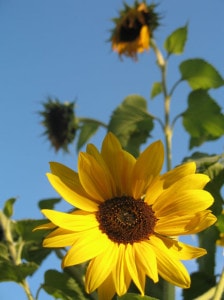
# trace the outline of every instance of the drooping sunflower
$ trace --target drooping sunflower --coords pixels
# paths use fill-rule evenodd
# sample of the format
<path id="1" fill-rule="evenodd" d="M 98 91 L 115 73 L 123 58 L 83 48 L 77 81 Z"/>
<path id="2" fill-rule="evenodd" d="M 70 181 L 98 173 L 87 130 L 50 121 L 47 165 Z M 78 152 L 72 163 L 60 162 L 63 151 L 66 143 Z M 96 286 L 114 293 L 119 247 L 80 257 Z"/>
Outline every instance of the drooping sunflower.
<path id="1" fill-rule="evenodd" d="M 212 194 L 202 189 L 210 179 L 205 175 L 195 173 L 196 167 L 194 162 L 184 164 L 160 176 L 163 163 L 164 152 L 162 143 L 158 140 L 145 149 L 137 159 L 123 149 L 117 139 L 112 133 L 108 133 L 103 141 L 101 151 L 91 144 L 87 145 L 87 151 L 79 153 L 78 162 L 78 173 L 59 163 L 50 163 L 51 171 L 47 176 L 51 184 L 62 197 L 76 209 L 68 213 L 45 209 L 41 211 L 52 222 L 38 227 L 38 229 L 55 228 L 44 240 L 43 247 L 70 247 L 62 262 L 62 268 L 90 261 L 87 270 L 85 278 L 86 291 L 90 293 L 97 289 L 99 298 L 104 300 L 112 298 L 115 293 L 122 295 L 126 293 L 132 280 L 143 296 L 146 276 L 150 277 L 154 282 L 158 282 L 158 275 L 175 285 L 185 288 L 190 287 L 190 277 L 181 260 L 188 260 L 207 254 L 204 249 L 192 246 L 178 241 L 173 237 L 181 235 L 194 234 L 212 225 L 216 219 L 208 208 L 213 202 Z"/>
<path id="2" fill-rule="evenodd" d="M 42 124 L 46 129 L 44 133 L 48 138 L 55 150 L 63 149 L 67 153 L 69 144 L 71 144 L 75 138 L 76 133 L 77 129 L 77 125 L 75 123 L 74 102 L 70 102 L 60 103 L 59 99 L 54 99 L 48 98 L 47 102 L 43 104 L 44 110 L 39 113 L 43 118 Z"/>
<path id="3" fill-rule="evenodd" d="M 144 1 L 140 3 L 137 0 L 134 5 L 130 6 L 124 3 L 124 9 L 120 11 L 120 15 L 118 18 L 114 18 L 115 27 L 112 31 L 110 39 L 112 43 L 112 49 L 117 52 L 120 56 L 123 55 L 131 57 L 136 59 L 138 53 L 149 50 L 150 44 L 150 40 L 153 36 L 153 32 L 159 24 L 159 17 L 155 10 L 155 4 L 147 5 Z"/>

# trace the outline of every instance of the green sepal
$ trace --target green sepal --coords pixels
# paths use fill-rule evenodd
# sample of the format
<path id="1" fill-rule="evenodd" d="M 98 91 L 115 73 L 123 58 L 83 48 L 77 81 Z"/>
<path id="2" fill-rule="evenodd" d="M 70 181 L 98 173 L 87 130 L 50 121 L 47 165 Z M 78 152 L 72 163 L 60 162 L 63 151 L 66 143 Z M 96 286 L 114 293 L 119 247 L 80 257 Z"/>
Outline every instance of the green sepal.
<path id="1" fill-rule="evenodd" d="M 122 103 L 115 109 L 112 115 L 108 126 L 108 130 L 114 133 L 118 138 L 123 148 L 135 156 L 139 156 L 139 149 L 141 144 L 145 143 L 151 132 L 153 128 L 153 117 L 148 114 L 147 109 L 147 104 L 146 100 L 142 97 L 138 95 L 131 95 L 126 97 Z"/>
<path id="2" fill-rule="evenodd" d="M 224 81 L 222 77 L 214 67 L 206 61 L 202 59 L 199 59 L 195 58 L 197 59 L 192 59 L 186 60 L 181 63 L 179 67 L 182 76 L 182 80 L 186 80 L 190 86 L 193 90 L 198 89 L 202 89 L 219 88 L 219 87 L 224 85 Z"/>
<path id="3" fill-rule="evenodd" d="M 177 55 L 183 53 L 187 38 L 188 28 L 187 26 L 183 26 L 185 27 L 181 27 L 172 32 L 167 38 L 164 43 L 164 48 L 167 52 L 169 54 L 175 54 Z"/>

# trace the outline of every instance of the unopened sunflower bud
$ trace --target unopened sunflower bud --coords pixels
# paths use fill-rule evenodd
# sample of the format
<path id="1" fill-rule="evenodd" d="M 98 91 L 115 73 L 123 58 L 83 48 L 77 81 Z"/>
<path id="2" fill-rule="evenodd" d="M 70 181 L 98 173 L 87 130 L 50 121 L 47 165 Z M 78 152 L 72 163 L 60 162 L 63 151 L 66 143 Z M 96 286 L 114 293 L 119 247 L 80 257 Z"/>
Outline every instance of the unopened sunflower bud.
<path id="1" fill-rule="evenodd" d="M 112 43 L 112 49 L 117 52 L 120 56 L 123 55 L 136 59 L 137 57 L 137 53 L 140 53 L 149 50 L 150 44 L 150 40 L 152 37 L 154 31 L 159 24 L 159 15 L 155 11 L 155 4 L 148 5 L 144 2 L 139 3 L 137 0 L 132 7 L 124 3 L 124 9 L 120 11 L 120 17 L 113 19 L 115 27 L 112 31 L 110 39 Z"/>
<path id="2" fill-rule="evenodd" d="M 67 152 L 69 144 L 72 143 L 75 137 L 77 127 L 75 122 L 74 103 L 64 102 L 66 103 L 60 103 L 57 99 L 53 100 L 49 98 L 47 102 L 43 104 L 45 110 L 39 113 L 44 117 L 42 123 L 46 129 L 44 133 L 47 136 L 55 150 L 57 151 L 61 149 Z"/>

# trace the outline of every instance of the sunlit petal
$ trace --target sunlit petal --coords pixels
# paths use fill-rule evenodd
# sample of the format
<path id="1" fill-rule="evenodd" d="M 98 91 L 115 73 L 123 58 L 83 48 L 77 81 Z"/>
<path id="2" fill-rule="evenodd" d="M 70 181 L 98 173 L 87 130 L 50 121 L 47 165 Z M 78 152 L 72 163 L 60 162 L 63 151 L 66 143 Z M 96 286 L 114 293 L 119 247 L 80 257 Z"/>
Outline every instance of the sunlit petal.
<path id="1" fill-rule="evenodd" d="M 109 199 L 113 197 L 113 189 L 111 185 L 111 178 L 109 172 L 106 171 L 93 156 L 86 153 L 80 153 L 78 161 L 78 165 L 79 175 L 80 181 L 86 192 L 93 198 L 97 201 L 104 201 L 105 199 Z"/>
<path id="2" fill-rule="evenodd" d="M 186 269 L 183 264 L 172 255 L 172 254 L 162 241 L 158 238 L 154 236 L 152 237 L 151 237 L 149 242 L 152 246 L 156 252 L 157 260 L 157 265 L 159 274 L 167 281 L 172 283 L 183 288 L 189 288 L 190 284 L 190 277 Z"/>
<path id="3" fill-rule="evenodd" d="M 86 274 L 86 289 L 88 293 L 90 293 L 99 287 L 106 279 L 114 268 L 117 262 L 118 252 L 118 245 L 116 244 L 111 244 L 109 248 L 107 248 L 104 252 L 93 259 L 92 260 L 89 264 Z"/>
<path id="4" fill-rule="evenodd" d="M 163 217 L 161 216 L 166 216 L 175 212 L 176 214 L 180 213 L 181 214 L 185 213 L 186 214 L 192 214 L 202 210 L 206 209 L 211 206 L 214 200 L 210 193 L 204 190 L 186 190 L 175 193 L 169 189 L 162 193 L 160 197 L 154 202 L 153 207 L 153 211 L 155 211 L 158 218 Z"/>
<path id="5" fill-rule="evenodd" d="M 111 242 L 106 235 L 101 233 L 98 228 L 95 228 L 81 232 L 76 233 L 76 236 L 74 240 L 74 243 L 67 253 L 62 262 L 62 266 L 65 267 L 74 265 L 82 263 L 91 259 L 99 255 L 105 251 L 111 244 Z"/>
<path id="6" fill-rule="evenodd" d="M 93 212 L 98 210 L 98 206 L 97 202 L 94 202 L 94 201 L 82 196 L 74 191 L 75 190 L 72 190 L 62 182 L 60 178 L 52 174 L 47 174 L 47 176 L 51 184 L 54 188 L 61 196 L 63 198 L 69 203 L 75 207 L 88 211 Z"/>
<path id="7" fill-rule="evenodd" d="M 49 220 L 57 226 L 64 229 L 72 231 L 80 231 L 87 230 L 91 228 L 98 227 L 99 225 L 98 221 L 96 219 L 95 214 L 84 214 L 86 215 L 75 214 L 69 213 L 71 214 L 55 211 L 53 210 L 43 209 L 42 212 Z"/>
<path id="8" fill-rule="evenodd" d="M 204 211 L 193 214 L 189 214 L 185 215 L 171 214 L 167 216 L 169 217 L 160 217 L 160 218 L 156 224 L 155 231 L 155 232 L 160 234 L 162 235 L 173 236 L 180 235 L 193 234 L 202 231 L 216 222 L 216 218 L 210 211 L 206 210 Z"/>
<path id="9" fill-rule="evenodd" d="M 156 253 L 149 243 L 145 242 L 138 242 L 140 243 L 135 243 L 133 246 L 135 250 L 136 256 L 137 262 L 138 260 L 138 265 L 142 268 L 147 276 L 152 279 L 155 283 L 158 282 L 158 273 L 157 266 Z"/>
<path id="10" fill-rule="evenodd" d="M 141 154 L 137 160 L 133 170 L 132 186 L 133 196 L 135 199 L 139 199 L 144 194 L 145 194 L 147 188 L 153 180 L 155 178 L 160 175 L 159 174 L 161 170 L 164 158 L 164 152 L 162 142 L 158 141 L 152 144 L 147 148 Z"/>

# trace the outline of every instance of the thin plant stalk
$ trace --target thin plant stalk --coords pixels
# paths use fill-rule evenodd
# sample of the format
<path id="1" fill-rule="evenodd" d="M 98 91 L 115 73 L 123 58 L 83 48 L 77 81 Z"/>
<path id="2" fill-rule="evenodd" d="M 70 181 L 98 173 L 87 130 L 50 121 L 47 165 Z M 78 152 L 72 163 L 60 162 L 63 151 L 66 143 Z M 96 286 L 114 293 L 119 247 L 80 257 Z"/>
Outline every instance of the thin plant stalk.
<path id="1" fill-rule="evenodd" d="M 164 99 L 164 124 L 163 128 L 165 140 L 165 151 L 166 159 L 167 171 L 171 170 L 172 166 L 172 127 L 170 123 L 170 110 L 171 94 L 170 96 L 167 90 L 166 74 L 167 66 L 167 60 L 165 60 L 162 54 L 153 40 L 151 42 L 151 46 L 155 53 L 157 61 L 157 63 L 161 71 L 161 81 L 162 91 Z M 163 300 L 174 300 L 175 298 L 175 286 L 170 283 L 164 280 L 163 285 Z"/>

